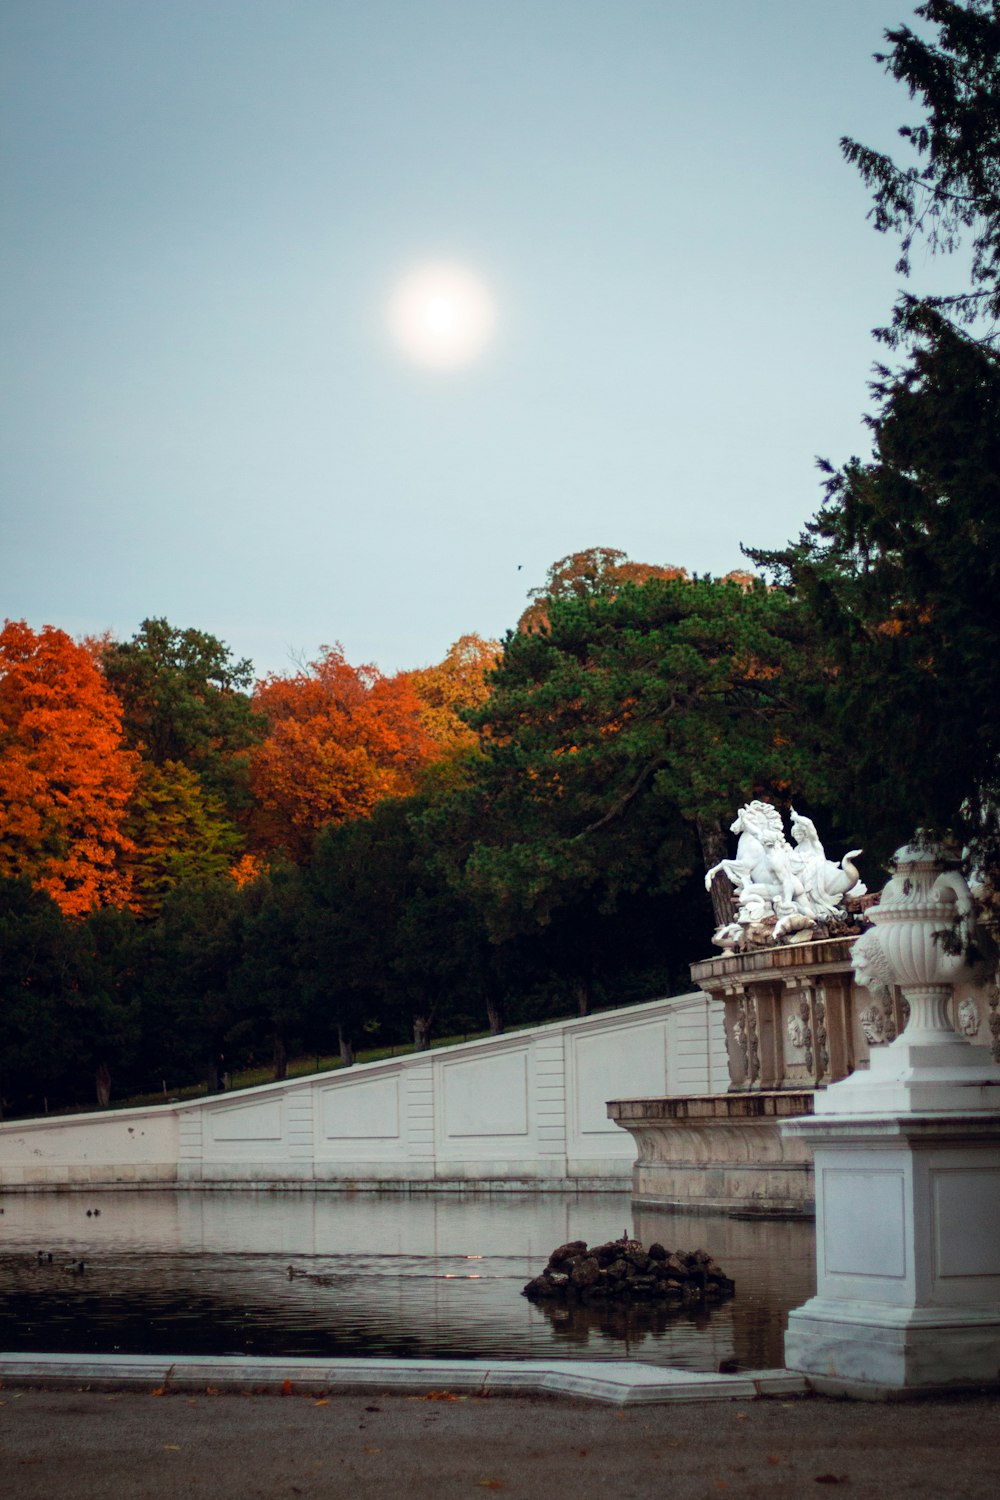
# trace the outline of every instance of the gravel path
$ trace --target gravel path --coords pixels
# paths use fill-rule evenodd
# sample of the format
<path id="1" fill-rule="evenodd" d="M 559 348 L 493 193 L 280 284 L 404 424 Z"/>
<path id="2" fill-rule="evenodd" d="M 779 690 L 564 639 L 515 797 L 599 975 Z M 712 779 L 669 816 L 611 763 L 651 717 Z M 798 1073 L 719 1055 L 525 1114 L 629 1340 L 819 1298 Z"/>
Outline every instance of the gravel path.
<path id="1" fill-rule="evenodd" d="M 491 1492 L 548 1500 L 703 1500 L 707 1497 L 756 1497 L 767 1500 L 836 1494 L 858 1500 L 993 1500 L 1000 1490 L 1000 1395 L 973 1395 L 892 1405 L 837 1401 L 818 1397 L 666 1405 L 621 1411 L 590 1403 L 541 1397 L 369 1396 L 338 1394 L 325 1399 L 301 1396 L 23 1390 L 0 1388 L 0 1492 L 12 1500 L 287 1500 L 297 1496 L 442 1500 Z"/>

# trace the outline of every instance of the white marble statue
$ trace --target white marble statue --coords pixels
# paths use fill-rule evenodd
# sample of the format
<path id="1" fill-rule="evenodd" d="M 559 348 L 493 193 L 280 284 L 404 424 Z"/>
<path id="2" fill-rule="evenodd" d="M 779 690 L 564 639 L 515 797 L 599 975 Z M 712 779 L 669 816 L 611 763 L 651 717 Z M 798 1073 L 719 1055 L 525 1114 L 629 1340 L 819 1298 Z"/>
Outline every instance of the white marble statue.
<path id="1" fill-rule="evenodd" d="M 827 858 L 813 821 L 792 809 L 790 813 L 791 833 L 796 846 L 792 860 L 803 886 L 805 895 L 815 914 L 832 914 L 840 910 L 843 896 L 848 895 L 855 897 L 865 894 L 867 888 L 860 881 L 858 872 L 852 861 L 863 851 L 855 848 L 844 855 L 839 865 Z"/>
<path id="2" fill-rule="evenodd" d="M 792 844 L 786 839 L 780 813 L 772 804 L 754 800 L 741 808 L 730 829 L 739 839 L 735 858 L 722 860 L 706 874 L 706 890 L 719 872 L 724 873 L 734 886 L 737 906 L 736 921 L 719 929 L 712 941 L 729 951 L 748 942 L 799 940 L 820 924 L 842 915 L 844 895 L 859 896 L 866 892 L 852 861 L 862 851 L 853 849 L 838 864 L 827 858 L 812 820 L 791 810 Z"/>

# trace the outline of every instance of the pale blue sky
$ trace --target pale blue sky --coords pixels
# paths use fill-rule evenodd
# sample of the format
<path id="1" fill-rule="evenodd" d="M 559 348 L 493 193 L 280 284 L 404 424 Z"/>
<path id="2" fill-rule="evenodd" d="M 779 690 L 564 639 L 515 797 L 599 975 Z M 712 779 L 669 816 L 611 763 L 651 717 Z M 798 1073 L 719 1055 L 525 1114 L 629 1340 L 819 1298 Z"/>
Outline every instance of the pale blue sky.
<path id="1" fill-rule="evenodd" d="M 820 501 L 814 458 L 862 452 L 873 326 L 887 317 L 896 285 L 895 246 L 866 224 L 868 195 L 837 149 L 843 132 L 888 147 L 913 107 L 871 59 L 885 27 L 913 17 L 904 0 L 255 0 L 0 0 L 4 420 L 0 461 L 0 615 L 128 637 L 148 614 L 215 632 L 265 673 L 339 639 L 350 658 L 392 670 L 436 661 L 461 633 L 502 634 L 554 559 L 588 545 L 618 546 L 636 559 L 719 573 L 741 565 L 738 542 L 777 546 L 799 531 Z M 394 280 L 415 263 L 440 254 L 465 262 L 492 285 L 499 332 L 487 355 L 466 369 L 428 372 L 405 362 L 387 339 L 382 312 Z"/>

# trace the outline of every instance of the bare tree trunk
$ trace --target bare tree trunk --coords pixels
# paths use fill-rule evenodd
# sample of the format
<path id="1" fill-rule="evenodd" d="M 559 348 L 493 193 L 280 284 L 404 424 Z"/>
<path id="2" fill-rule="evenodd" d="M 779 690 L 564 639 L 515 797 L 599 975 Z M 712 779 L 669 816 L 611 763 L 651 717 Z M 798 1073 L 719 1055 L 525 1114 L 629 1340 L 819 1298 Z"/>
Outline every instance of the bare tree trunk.
<path id="1" fill-rule="evenodd" d="M 339 1023 L 337 1028 L 339 1051 L 342 1067 L 352 1066 L 355 1061 L 355 1055 L 353 1042 L 344 1032 Z"/>
<path id="2" fill-rule="evenodd" d="M 106 1062 L 102 1061 L 96 1069 L 95 1081 L 97 1102 L 100 1108 L 105 1109 L 109 1106 L 111 1087 L 111 1074 Z"/>
<path id="3" fill-rule="evenodd" d="M 429 1050 L 433 1019 L 433 1015 L 413 1015 L 413 1024 L 414 1046 L 416 1052 Z"/>
<path id="4" fill-rule="evenodd" d="M 284 1036 L 280 1032 L 275 1032 L 273 1040 L 273 1073 L 274 1081 L 284 1081 L 287 1077 L 287 1069 L 288 1061 L 287 1048 Z"/>
<path id="5" fill-rule="evenodd" d="M 577 1002 L 577 1014 L 582 1017 L 590 1014 L 592 986 L 589 978 L 577 980 L 573 987 Z"/>
<path id="6" fill-rule="evenodd" d="M 718 820 L 699 817 L 695 820 L 706 872 L 727 857 L 729 852 L 726 837 Z M 717 928 L 728 925 L 735 920 L 735 908 L 732 885 L 721 870 L 713 879 L 710 890 L 713 913 Z"/>
<path id="7" fill-rule="evenodd" d="M 488 995 L 486 1001 L 486 1008 L 490 1035 L 495 1036 L 503 1034 L 505 1029 L 504 1003 L 502 998 Z"/>

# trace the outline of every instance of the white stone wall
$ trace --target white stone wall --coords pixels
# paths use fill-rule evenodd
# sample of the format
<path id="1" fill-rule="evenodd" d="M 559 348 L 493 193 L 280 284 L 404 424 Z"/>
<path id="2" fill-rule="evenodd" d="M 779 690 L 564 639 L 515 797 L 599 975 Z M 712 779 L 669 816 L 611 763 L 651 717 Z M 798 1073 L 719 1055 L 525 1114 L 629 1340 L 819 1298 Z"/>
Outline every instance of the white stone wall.
<path id="1" fill-rule="evenodd" d="M 635 1149 L 631 1137 L 607 1119 L 606 1102 L 613 1098 L 725 1092 L 728 1082 L 721 1004 L 701 992 L 413 1055 L 185 1104 L 0 1125 L 0 1189 L 183 1185 L 378 1187 L 620 1187 L 629 1185 Z"/>

